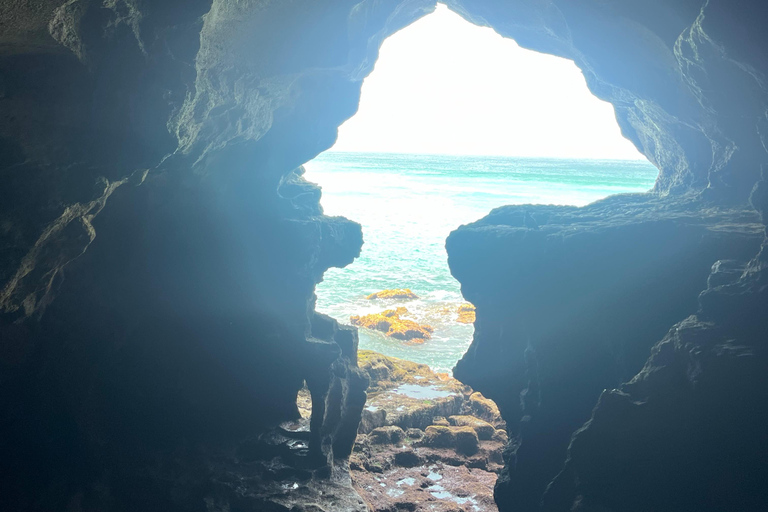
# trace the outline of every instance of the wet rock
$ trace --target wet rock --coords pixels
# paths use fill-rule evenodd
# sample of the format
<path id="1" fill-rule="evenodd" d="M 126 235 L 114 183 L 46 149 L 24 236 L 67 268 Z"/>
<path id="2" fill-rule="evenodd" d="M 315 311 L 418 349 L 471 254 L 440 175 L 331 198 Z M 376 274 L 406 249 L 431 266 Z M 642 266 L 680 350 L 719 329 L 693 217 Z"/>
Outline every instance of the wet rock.
<path id="1" fill-rule="evenodd" d="M 481 440 L 491 440 L 495 433 L 495 429 L 492 425 L 485 421 L 469 415 L 462 415 L 458 416 L 452 416 L 448 418 L 449 423 L 454 426 L 467 426 L 473 428 L 477 434 L 478 438 Z"/>
<path id="2" fill-rule="evenodd" d="M 478 451 L 479 443 L 478 435 L 472 427 L 466 426 L 454 426 L 432 425 L 425 430 L 425 437 L 421 440 L 421 444 L 431 447 L 440 448 L 454 448 L 457 452 L 468 455 L 472 455 Z"/>
<path id="3" fill-rule="evenodd" d="M 421 458 L 415 451 L 411 450 L 402 450 L 404 451 L 397 452 L 394 457 L 394 461 L 397 466 L 405 467 L 408 468 L 420 466 L 423 462 Z"/>
<path id="4" fill-rule="evenodd" d="M 432 425 L 441 426 L 450 426 L 450 424 L 448 420 L 443 416 L 434 416 L 432 420 Z"/>
<path id="5" fill-rule="evenodd" d="M 459 306 L 457 310 L 458 315 L 457 322 L 462 323 L 474 323 L 476 319 L 476 309 L 474 305 L 467 303 Z"/>
<path id="6" fill-rule="evenodd" d="M 424 432 L 420 429 L 416 428 L 409 428 L 406 430 L 406 434 L 408 438 L 417 440 L 422 438 L 424 436 Z"/>
<path id="7" fill-rule="evenodd" d="M 368 440 L 374 444 L 397 444 L 402 442 L 405 437 L 405 433 L 399 426 L 383 426 L 385 427 L 380 427 L 373 430 L 368 434 Z"/>
<path id="8" fill-rule="evenodd" d="M 456 441 L 454 432 L 449 425 L 430 425 L 425 431 L 425 436 L 422 441 L 423 445 L 439 448 L 454 448 Z"/>
<path id="9" fill-rule="evenodd" d="M 504 423 L 497 405 L 493 400 L 488 399 L 482 395 L 482 393 L 476 391 L 470 395 L 469 399 L 470 407 L 474 415 L 484 420 L 497 427 Z"/>
<path id="10" fill-rule="evenodd" d="M 454 379 L 443 379 L 427 366 L 386 356 L 370 351 L 359 351 L 359 363 L 362 371 L 370 376 L 371 385 L 367 404 L 363 411 L 359 431 L 366 433 L 377 427 L 388 425 L 396 425 L 404 429 L 411 428 L 423 429 L 432 424 L 434 416 L 448 416 L 462 413 L 465 404 L 467 388 Z"/>
<path id="11" fill-rule="evenodd" d="M 479 446 L 478 436 L 475 430 L 471 427 L 458 427 L 455 432 L 456 444 L 456 452 L 468 455 L 472 455 L 478 452 Z"/>
<path id="12" fill-rule="evenodd" d="M 507 432 L 505 430 L 501 429 L 496 429 L 493 434 L 491 440 L 496 441 L 502 443 L 506 445 L 509 441 Z"/>
<path id="13" fill-rule="evenodd" d="M 365 298 L 369 300 L 382 299 L 418 299 L 419 297 L 410 290 L 411 289 L 391 289 L 383 290 L 369 295 Z"/>
<path id="14" fill-rule="evenodd" d="M 414 341 L 430 339 L 434 328 L 426 324 L 420 324 L 412 320 L 401 318 L 401 315 L 405 315 L 409 312 L 403 307 L 399 307 L 394 310 L 386 310 L 380 313 L 376 313 L 363 316 L 351 316 L 350 321 L 353 325 L 383 332 L 386 336 L 405 341 Z"/>

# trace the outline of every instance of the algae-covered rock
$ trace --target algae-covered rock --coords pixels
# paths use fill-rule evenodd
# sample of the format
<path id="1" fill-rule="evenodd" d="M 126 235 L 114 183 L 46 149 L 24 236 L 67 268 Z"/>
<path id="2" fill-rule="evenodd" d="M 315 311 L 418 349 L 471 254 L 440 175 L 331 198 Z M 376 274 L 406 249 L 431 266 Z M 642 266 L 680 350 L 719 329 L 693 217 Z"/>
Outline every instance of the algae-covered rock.
<path id="1" fill-rule="evenodd" d="M 461 454 L 471 455 L 477 452 L 479 448 L 479 440 L 474 428 L 467 426 L 454 426 L 432 425 L 426 428 L 424 439 L 420 442 L 426 446 L 437 448 L 452 448 Z"/>
<path id="2" fill-rule="evenodd" d="M 459 306 L 457 310 L 458 315 L 457 322 L 466 324 L 475 322 L 476 318 L 475 306 L 469 303 L 466 303 Z"/>
<path id="3" fill-rule="evenodd" d="M 420 298 L 409 289 L 405 288 L 406 289 L 391 289 L 383 290 L 369 295 L 365 298 L 369 300 L 382 299 L 416 299 Z"/>
<path id="4" fill-rule="evenodd" d="M 384 311 L 380 313 L 376 313 L 362 316 L 355 315 L 350 317 L 352 325 L 363 327 L 383 332 L 386 336 L 401 340 L 411 340 L 416 341 L 430 339 L 434 328 L 426 324 L 420 324 L 412 320 L 401 318 L 401 315 L 405 315 L 409 312 L 403 306 L 398 308 Z"/>
<path id="5" fill-rule="evenodd" d="M 383 427 L 376 428 L 368 434 L 368 440 L 373 444 L 396 444 L 402 442 L 405 436 L 405 432 L 400 427 L 394 426 L 385 426 Z"/>
<path id="6" fill-rule="evenodd" d="M 442 379 L 426 365 L 416 363 L 382 355 L 371 351 L 358 351 L 358 366 L 369 378 L 368 400 L 360 427 L 360 432 L 368 432 L 377 427 L 387 425 L 397 425 L 404 429 L 411 428 L 423 429 L 432 424 L 435 416 L 449 416 L 463 414 L 471 390 L 455 379 Z"/>
<path id="7" fill-rule="evenodd" d="M 449 503 L 471 496 L 483 507 L 478 510 L 496 510 L 491 499 L 493 483 L 502 467 L 506 433 L 473 414 L 472 390 L 447 374 L 436 373 L 425 365 L 399 359 L 370 351 L 358 351 L 358 366 L 370 379 L 368 400 L 359 429 L 358 441 L 350 462 L 353 482 L 376 512 L 396 510 L 433 510 L 443 512 L 460 510 Z M 490 400 L 476 393 L 474 407 L 492 419 L 497 411 Z M 431 492 L 423 492 L 438 484 L 451 495 L 437 501 Z M 478 478 L 488 483 L 473 492 L 469 483 Z M 434 505 L 445 502 L 445 507 Z"/>
<path id="8" fill-rule="evenodd" d="M 479 442 L 478 435 L 472 427 L 465 426 L 467 427 L 452 427 L 455 429 L 456 447 L 456 452 L 467 455 L 472 455 L 478 452 L 479 448 Z"/>
<path id="9" fill-rule="evenodd" d="M 372 396 L 381 391 L 400 386 L 404 384 L 421 386 L 437 390 L 442 390 L 457 394 L 471 393 L 471 389 L 457 380 L 450 377 L 446 379 L 434 371 L 427 365 L 389 356 L 371 350 L 358 350 L 358 366 L 369 377 L 370 383 L 368 394 Z"/>
<path id="10" fill-rule="evenodd" d="M 467 426 L 473 428 L 477 434 L 478 438 L 481 440 L 491 440 L 496 430 L 494 426 L 483 420 L 469 415 L 456 415 L 448 418 L 449 423 L 454 426 Z"/>
<path id="11" fill-rule="evenodd" d="M 453 448 L 455 445 L 455 434 L 449 425 L 431 425 L 425 429 L 425 436 L 422 441 L 424 445 L 437 448 Z"/>
<path id="12" fill-rule="evenodd" d="M 434 416 L 432 422 L 433 425 L 442 426 L 450 426 L 449 422 L 445 417 L 441 416 Z"/>
<path id="13" fill-rule="evenodd" d="M 411 449 L 407 449 L 396 453 L 394 457 L 394 461 L 395 465 L 402 467 L 410 468 L 420 466 L 423 462 L 421 458 L 418 454 Z"/>
<path id="14" fill-rule="evenodd" d="M 508 435 L 506 431 L 507 430 L 500 429 L 496 429 L 491 439 L 493 441 L 500 442 L 504 444 L 508 443 Z"/>
<path id="15" fill-rule="evenodd" d="M 409 428 L 406 430 L 406 434 L 408 438 L 417 440 L 422 438 L 424 437 L 424 433 L 421 429 L 415 428 Z"/>
<path id="16" fill-rule="evenodd" d="M 495 402 L 485 397 L 479 392 L 474 392 L 470 397 L 470 407 L 474 415 L 487 421 L 491 424 L 497 427 L 504 424 L 504 423 L 499 410 Z"/>

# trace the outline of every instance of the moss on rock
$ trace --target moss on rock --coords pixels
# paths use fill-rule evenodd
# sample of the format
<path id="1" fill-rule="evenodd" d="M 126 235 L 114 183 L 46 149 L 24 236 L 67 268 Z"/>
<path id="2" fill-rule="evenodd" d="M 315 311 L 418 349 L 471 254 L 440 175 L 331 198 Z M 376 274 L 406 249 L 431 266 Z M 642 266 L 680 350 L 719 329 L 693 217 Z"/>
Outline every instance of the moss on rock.
<path id="1" fill-rule="evenodd" d="M 471 455 L 477 452 L 479 448 L 479 440 L 477 434 L 473 428 L 468 426 L 454 426 L 432 425 L 426 428 L 424 439 L 421 441 L 424 445 L 435 448 L 453 448 L 459 453 Z"/>
<path id="2" fill-rule="evenodd" d="M 474 415 L 487 421 L 491 424 L 498 427 L 499 425 L 504 423 L 499 410 L 495 402 L 485 397 L 479 392 L 474 392 L 470 397 L 470 407 Z"/>
<path id="3" fill-rule="evenodd" d="M 411 340 L 415 342 L 421 340 L 430 339 L 431 335 L 434 330 L 430 325 L 420 323 L 400 317 L 409 313 L 405 307 L 399 307 L 395 309 L 386 310 L 380 313 L 376 313 L 362 316 L 354 315 L 350 317 L 350 321 L 353 325 L 383 332 L 386 336 L 405 341 Z"/>

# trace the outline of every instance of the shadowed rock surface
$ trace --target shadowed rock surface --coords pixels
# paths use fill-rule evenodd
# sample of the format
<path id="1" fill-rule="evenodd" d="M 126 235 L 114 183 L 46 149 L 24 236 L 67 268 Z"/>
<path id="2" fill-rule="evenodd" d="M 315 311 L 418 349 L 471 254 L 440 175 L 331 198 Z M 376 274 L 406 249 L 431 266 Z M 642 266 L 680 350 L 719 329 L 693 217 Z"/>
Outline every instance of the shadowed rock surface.
<path id="1" fill-rule="evenodd" d="M 362 232 L 355 222 L 322 215 L 319 188 L 303 180 L 301 165 L 332 145 L 339 125 L 356 111 L 362 79 L 371 71 L 382 39 L 433 9 L 435 1 L 88 0 L 0 1 L 0 472 L 0 507 L 4 510 L 360 510 L 345 468 L 364 405 L 367 379 L 356 366 L 356 332 L 314 312 L 313 288 L 328 267 L 348 265 L 359 252 Z M 473 23 L 487 26 L 527 47 L 573 59 L 597 96 L 613 103 L 621 130 L 661 171 L 650 193 L 610 198 L 585 208 L 507 207 L 453 233 L 447 243 L 452 270 L 476 309 L 476 337 L 455 375 L 499 404 L 511 434 L 506 468 L 495 491 L 499 510 L 765 510 L 766 326 L 765 218 L 766 190 L 760 171 L 766 163 L 766 12 L 760 0 L 540 1 L 450 0 L 445 3 Z M 305 380 L 313 398 L 310 432 L 287 432 L 279 425 L 299 419 L 295 396 Z"/>

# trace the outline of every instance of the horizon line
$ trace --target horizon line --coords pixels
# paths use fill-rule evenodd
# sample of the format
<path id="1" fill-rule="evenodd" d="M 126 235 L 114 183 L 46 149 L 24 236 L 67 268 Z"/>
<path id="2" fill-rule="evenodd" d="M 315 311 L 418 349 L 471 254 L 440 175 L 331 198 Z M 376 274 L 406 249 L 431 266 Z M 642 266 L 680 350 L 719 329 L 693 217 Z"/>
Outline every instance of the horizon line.
<path id="1" fill-rule="evenodd" d="M 507 158 L 551 159 L 556 160 L 583 160 L 616 161 L 639 162 L 644 161 L 651 165 L 654 165 L 640 152 L 638 158 L 616 158 L 594 157 L 564 156 L 523 155 L 499 154 L 450 153 L 435 153 L 425 152 L 425 153 L 406 151 L 377 151 L 355 150 L 341 150 L 330 148 L 323 151 L 312 159 L 326 153 L 368 154 L 414 155 L 415 156 L 444 156 L 467 157 L 484 157 Z"/>

